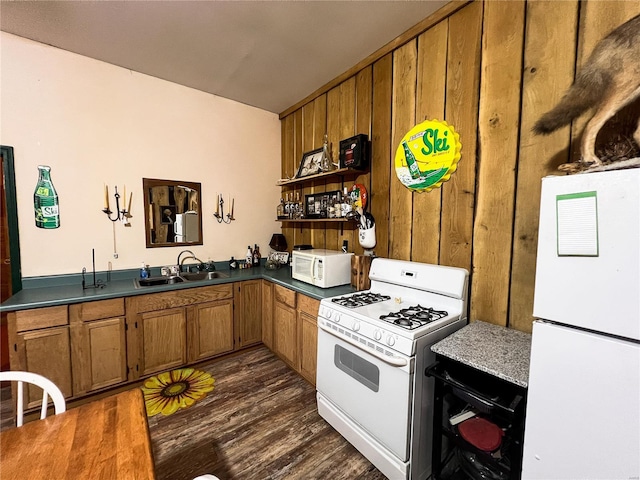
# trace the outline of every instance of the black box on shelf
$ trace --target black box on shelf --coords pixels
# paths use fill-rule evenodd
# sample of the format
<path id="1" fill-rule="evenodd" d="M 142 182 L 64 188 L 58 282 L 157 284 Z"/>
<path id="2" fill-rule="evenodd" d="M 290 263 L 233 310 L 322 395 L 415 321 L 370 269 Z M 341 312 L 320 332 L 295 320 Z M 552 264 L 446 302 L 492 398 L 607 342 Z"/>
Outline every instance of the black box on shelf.
<path id="1" fill-rule="evenodd" d="M 340 141 L 339 160 L 340 168 L 351 168 L 363 170 L 369 167 L 369 145 L 368 136 L 364 134 L 360 134 Z"/>

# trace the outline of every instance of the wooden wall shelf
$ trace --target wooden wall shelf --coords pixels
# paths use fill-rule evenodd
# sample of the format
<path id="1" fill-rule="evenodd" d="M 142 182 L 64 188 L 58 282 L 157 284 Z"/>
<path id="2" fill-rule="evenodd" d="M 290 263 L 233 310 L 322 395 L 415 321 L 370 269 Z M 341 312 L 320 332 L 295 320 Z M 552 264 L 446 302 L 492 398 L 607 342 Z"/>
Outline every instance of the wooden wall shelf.
<path id="1" fill-rule="evenodd" d="M 304 177 L 287 180 L 280 180 L 275 184 L 280 187 L 285 186 L 310 183 L 319 180 L 336 177 L 355 176 L 366 173 L 366 170 L 358 170 L 350 168 L 342 168 Z"/>
<path id="2" fill-rule="evenodd" d="M 345 218 L 330 218 L 312 219 L 308 219 L 304 218 L 302 219 L 275 219 L 280 222 L 295 223 L 304 223 L 327 222 L 346 223 L 350 221 Z M 351 222 L 355 225 L 356 225 L 356 222 Z"/>

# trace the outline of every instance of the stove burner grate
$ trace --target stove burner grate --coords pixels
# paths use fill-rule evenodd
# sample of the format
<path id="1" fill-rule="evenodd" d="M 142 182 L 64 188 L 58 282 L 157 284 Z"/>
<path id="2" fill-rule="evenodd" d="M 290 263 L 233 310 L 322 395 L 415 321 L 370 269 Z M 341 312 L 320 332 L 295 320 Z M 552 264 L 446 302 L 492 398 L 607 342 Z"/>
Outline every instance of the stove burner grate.
<path id="1" fill-rule="evenodd" d="M 423 307 L 419 305 L 409 307 L 396 312 L 391 312 L 385 315 L 380 315 L 380 319 L 407 329 L 414 329 L 440 319 L 447 316 L 449 312 L 436 310 L 430 307 Z"/>
<path id="2" fill-rule="evenodd" d="M 358 293 L 351 295 L 332 299 L 332 302 L 344 307 L 351 308 L 355 308 L 383 301 L 390 300 L 390 296 L 369 292 L 364 293 Z"/>

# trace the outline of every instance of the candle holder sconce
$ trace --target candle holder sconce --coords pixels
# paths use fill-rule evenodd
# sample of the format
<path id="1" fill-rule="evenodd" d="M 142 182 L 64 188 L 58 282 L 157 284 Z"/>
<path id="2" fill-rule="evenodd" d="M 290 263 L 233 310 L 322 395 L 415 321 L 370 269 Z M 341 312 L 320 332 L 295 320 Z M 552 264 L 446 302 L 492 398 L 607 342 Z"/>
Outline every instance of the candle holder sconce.
<path id="1" fill-rule="evenodd" d="M 132 192 L 130 193 L 128 207 L 126 203 L 126 186 L 124 190 L 125 204 L 122 206 L 127 208 L 120 209 L 119 199 L 121 198 L 120 194 L 118 193 L 117 186 L 115 186 L 115 195 L 114 193 L 116 211 L 111 211 L 110 206 L 108 192 L 108 186 L 105 185 L 105 207 L 101 211 L 106 214 L 108 219 L 113 222 L 122 221 L 125 226 L 130 226 L 129 220 L 132 216 L 130 214 L 132 199 Z M 113 213 L 115 213 L 115 218 L 111 217 Z"/>
<path id="2" fill-rule="evenodd" d="M 235 220 L 234 214 L 234 210 L 235 198 L 231 199 L 231 211 L 225 215 L 224 210 L 224 200 L 222 195 L 218 195 L 216 211 L 213 215 L 219 224 L 220 223 L 230 224 L 230 222 Z"/>

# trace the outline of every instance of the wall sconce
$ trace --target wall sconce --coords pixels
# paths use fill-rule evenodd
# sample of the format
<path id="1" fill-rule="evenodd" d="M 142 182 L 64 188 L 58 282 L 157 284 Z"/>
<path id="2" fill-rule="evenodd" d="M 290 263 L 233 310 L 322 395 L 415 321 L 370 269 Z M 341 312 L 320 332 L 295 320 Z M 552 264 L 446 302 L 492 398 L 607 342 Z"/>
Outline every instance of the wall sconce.
<path id="1" fill-rule="evenodd" d="M 235 199 L 231 199 L 231 209 L 230 213 L 224 214 L 224 203 L 223 196 L 220 194 L 218 195 L 216 213 L 215 211 L 214 216 L 218 223 L 224 223 L 228 224 L 235 220 L 234 215 L 234 209 Z"/>
<path id="2" fill-rule="evenodd" d="M 120 210 L 119 200 L 120 196 L 117 190 L 117 186 L 115 186 L 115 195 L 114 193 L 116 208 L 115 212 L 111 211 L 109 202 L 108 187 L 109 186 L 105 185 L 104 196 L 104 208 L 102 211 L 106 214 L 108 219 L 114 222 L 121 220 L 125 225 L 125 226 L 129 226 L 129 218 L 131 218 L 130 212 L 132 200 L 132 191 L 130 194 L 128 208 L 124 208 Z M 126 185 L 124 188 L 124 197 L 126 202 Z M 114 219 L 111 215 L 112 213 L 116 214 Z M 126 203 L 125 203 L 124 207 L 127 207 Z"/>

